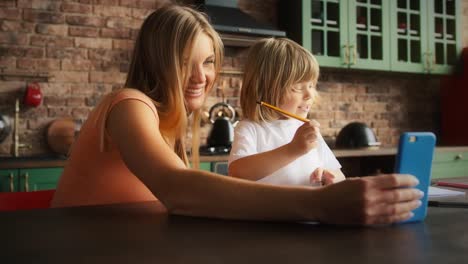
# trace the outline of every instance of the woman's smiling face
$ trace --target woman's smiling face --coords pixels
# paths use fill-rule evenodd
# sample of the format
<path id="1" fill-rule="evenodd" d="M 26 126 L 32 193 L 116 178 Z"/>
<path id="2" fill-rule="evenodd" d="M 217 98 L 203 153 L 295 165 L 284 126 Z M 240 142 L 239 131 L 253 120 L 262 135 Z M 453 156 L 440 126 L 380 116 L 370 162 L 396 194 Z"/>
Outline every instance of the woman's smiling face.
<path id="1" fill-rule="evenodd" d="M 205 34 L 200 34 L 195 40 L 193 48 L 193 54 L 190 61 L 186 62 L 190 64 L 191 70 L 187 87 L 185 87 L 184 94 L 186 105 L 188 111 L 193 111 L 201 108 L 207 95 L 207 88 L 212 86 L 212 84 L 215 78 L 215 57 L 213 45 L 211 38 Z"/>

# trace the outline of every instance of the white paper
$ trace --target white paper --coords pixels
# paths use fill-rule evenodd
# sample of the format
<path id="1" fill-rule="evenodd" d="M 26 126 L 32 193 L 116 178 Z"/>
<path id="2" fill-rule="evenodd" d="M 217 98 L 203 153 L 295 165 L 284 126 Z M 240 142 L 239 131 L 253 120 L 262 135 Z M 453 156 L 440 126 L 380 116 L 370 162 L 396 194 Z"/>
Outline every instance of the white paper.
<path id="1" fill-rule="evenodd" d="M 429 187 L 428 196 L 429 198 L 442 197 L 456 196 L 465 195 L 465 192 L 446 189 L 430 186 Z"/>

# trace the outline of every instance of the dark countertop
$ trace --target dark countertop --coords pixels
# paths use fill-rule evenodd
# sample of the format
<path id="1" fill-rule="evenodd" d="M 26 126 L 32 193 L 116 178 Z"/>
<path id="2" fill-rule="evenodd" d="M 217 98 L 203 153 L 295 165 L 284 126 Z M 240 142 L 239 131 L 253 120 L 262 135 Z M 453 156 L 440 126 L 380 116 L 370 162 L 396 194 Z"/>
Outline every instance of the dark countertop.
<path id="1" fill-rule="evenodd" d="M 169 216 L 159 210 L 156 202 L 140 203 L 7 212 L 0 213 L 0 225 L 4 227 L 2 236 L 5 240 L 0 251 L 0 258 L 5 263 L 202 263 L 294 263 L 365 264 L 369 263 L 390 264 L 429 264 L 436 263 L 459 264 L 468 258 L 468 238 L 465 234 L 468 220 L 468 209 L 442 208 L 430 207 L 425 222 L 398 225 L 374 227 L 350 227 L 284 222 L 241 221 L 175 216 Z"/>
<path id="2" fill-rule="evenodd" d="M 20 157 L 16 158 L 12 157 L 0 157 L 0 169 L 29 168 L 64 167 L 67 160 L 66 158 L 54 156 L 40 156 L 38 157 Z M 354 157 L 379 156 L 391 156 L 397 154 L 397 148 L 379 148 L 377 149 L 357 149 L 353 150 L 337 149 L 332 150 L 337 158 Z M 215 155 L 211 156 L 200 156 L 200 162 L 212 162 L 227 161 L 229 156 L 227 155 Z M 459 147 L 437 147 L 435 152 L 442 152 L 457 151 L 464 152 L 468 151 L 468 146 L 463 146 Z"/>

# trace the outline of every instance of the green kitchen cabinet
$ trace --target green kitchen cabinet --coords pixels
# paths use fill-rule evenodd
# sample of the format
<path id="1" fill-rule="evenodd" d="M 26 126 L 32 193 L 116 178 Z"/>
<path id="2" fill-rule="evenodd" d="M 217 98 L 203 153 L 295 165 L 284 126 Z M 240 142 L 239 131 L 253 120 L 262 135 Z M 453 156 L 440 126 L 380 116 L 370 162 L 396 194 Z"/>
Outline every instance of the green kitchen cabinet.
<path id="1" fill-rule="evenodd" d="M 292 1 L 280 0 L 281 7 L 280 23 L 287 32 L 287 36 L 296 41 L 313 53 L 321 66 L 329 67 L 380 70 L 403 72 L 428 73 L 448 73 L 455 63 L 461 48 L 461 7 L 460 0 L 310 0 Z"/>
<path id="2" fill-rule="evenodd" d="M 213 162 L 212 167 L 213 172 L 223 175 L 228 175 L 228 162 L 226 161 L 216 161 L 218 162 Z"/>
<path id="3" fill-rule="evenodd" d="M 211 171 L 212 165 L 211 167 L 211 162 L 200 162 L 200 169 L 203 170 L 207 171 Z"/>
<path id="4" fill-rule="evenodd" d="M 17 169 L 6 169 L 0 170 L 0 191 L 4 192 L 25 191 L 37 191 L 42 190 L 55 189 L 58 181 L 63 170 L 60 166 L 55 168 L 39 168 Z"/>
<path id="5" fill-rule="evenodd" d="M 280 20 L 287 31 L 288 37 L 296 41 L 312 52 L 321 66 L 362 69 L 390 70 L 390 41 L 389 20 L 390 9 L 389 0 L 303 0 L 301 1 L 282 1 L 281 9 L 285 11 Z"/>
<path id="6" fill-rule="evenodd" d="M 0 192 L 13 192 L 18 190 L 18 169 L 4 169 L 0 170 Z"/>
<path id="7" fill-rule="evenodd" d="M 391 69 L 395 71 L 426 73 L 448 73 L 455 63 L 458 53 L 461 49 L 461 40 L 460 31 L 461 18 L 458 10 L 460 10 L 460 0 L 394 0 L 390 1 L 391 11 L 390 21 L 391 35 Z"/>
<path id="8" fill-rule="evenodd" d="M 432 170 L 432 179 L 450 178 L 457 177 L 468 177 L 468 150 L 462 148 L 462 150 L 438 151 L 435 152 L 433 161 Z"/>

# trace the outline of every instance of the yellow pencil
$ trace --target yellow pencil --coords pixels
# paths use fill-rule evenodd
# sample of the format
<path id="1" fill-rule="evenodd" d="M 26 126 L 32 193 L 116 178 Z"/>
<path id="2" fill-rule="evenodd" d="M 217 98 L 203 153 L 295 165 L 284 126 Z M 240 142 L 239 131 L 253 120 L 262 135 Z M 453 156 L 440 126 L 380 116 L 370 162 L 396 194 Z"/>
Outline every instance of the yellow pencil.
<path id="1" fill-rule="evenodd" d="M 266 103 L 262 101 L 257 101 L 257 104 L 264 106 L 281 113 L 285 115 L 296 119 L 304 122 L 308 122 L 311 121 L 307 119 L 288 112 L 270 104 Z"/>

